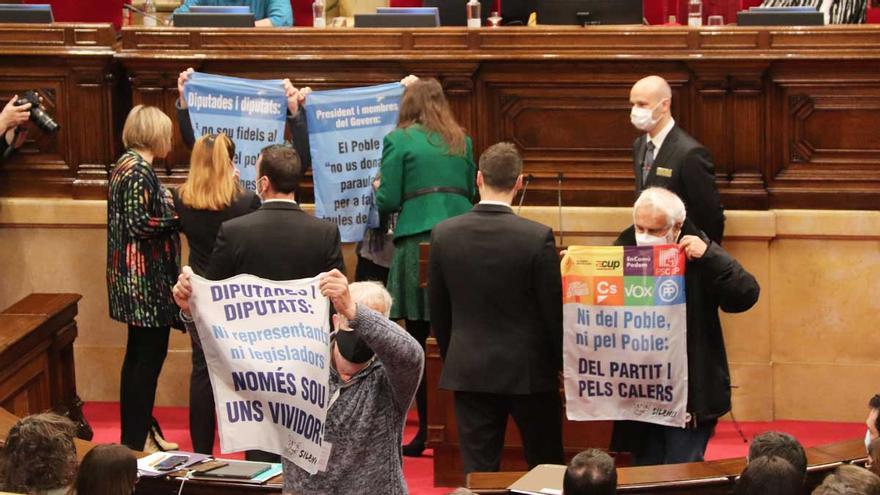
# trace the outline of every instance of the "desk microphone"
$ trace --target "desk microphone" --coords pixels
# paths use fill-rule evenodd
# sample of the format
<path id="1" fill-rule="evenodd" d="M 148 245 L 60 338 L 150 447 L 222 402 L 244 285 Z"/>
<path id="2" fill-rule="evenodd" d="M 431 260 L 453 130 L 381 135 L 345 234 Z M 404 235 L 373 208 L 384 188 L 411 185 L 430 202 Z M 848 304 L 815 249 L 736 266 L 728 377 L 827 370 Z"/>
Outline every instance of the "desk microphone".
<path id="1" fill-rule="evenodd" d="M 124 8 L 125 8 L 140 14 L 143 16 L 154 20 L 161 25 L 168 26 L 172 26 L 171 21 L 167 19 L 163 19 L 155 15 L 146 12 L 142 10 L 137 8 L 130 4 L 124 4 Z"/>
<path id="2" fill-rule="evenodd" d="M 532 174 L 527 174 L 524 178 L 524 183 L 522 192 L 517 211 L 517 215 L 519 215 L 522 207 L 527 190 L 529 184 L 534 177 Z"/>

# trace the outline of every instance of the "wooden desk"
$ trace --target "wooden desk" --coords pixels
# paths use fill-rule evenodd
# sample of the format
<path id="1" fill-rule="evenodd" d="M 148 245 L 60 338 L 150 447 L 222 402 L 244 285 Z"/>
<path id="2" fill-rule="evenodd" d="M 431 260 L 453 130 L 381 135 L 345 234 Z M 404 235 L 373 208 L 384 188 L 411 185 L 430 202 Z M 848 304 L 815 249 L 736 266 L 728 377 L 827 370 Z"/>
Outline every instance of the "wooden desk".
<path id="1" fill-rule="evenodd" d="M 628 467 L 618 468 L 618 493 L 668 493 L 691 494 L 729 494 L 735 483 L 735 479 L 745 467 L 746 463 L 743 457 L 713 461 L 660 466 Z M 851 463 L 863 465 L 866 460 L 863 440 L 858 439 L 838 442 L 806 449 L 808 468 L 804 494 L 808 495 L 822 480 L 831 471 L 843 463 Z M 505 489 L 526 473 L 521 471 L 517 472 L 483 473 L 473 473 L 468 477 L 467 486 L 478 493 L 485 494 L 503 494 L 510 493 Z"/>
<path id="2" fill-rule="evenodd" d="M 0 313 L 0 406 L 20 416 L 44 411 L 50 409 L 73 418 L 81 418 L 81 404 L 76 391 L 73 343 L 77 335 L 76 317 L 78 300 L 82 297 L 77 294 L 31 294 Z"/>
<path id="3" fill-rule="evenodd" d="M 290 77 L 296 85 L 323 89 L 385 83 L 412 73 L 441 80 L 456 116 L 475 140 L 475 156 L 495 141 L 513 141 L 523 152 L 526 173 L 534 174 L 526 204 L 556 204 L 557 173 L 564 173 L 563 202 L 569 206 L 629 206 L 633 198 L 631 144 L 637 133 L 629 123 L 628 91 L 635 80 L 652 72 L 668 78 L 673 90 L 673 113 L 678 123 L 707 146 L 713 156 L 723 201 L 728 208 L 877 209 L 880 204 L 880 146 L 872 131 L 879 126 L 880 26 L 770 27 L 704 27 L 624 26 L 508 28 L 469 30 L 458 28 L 388 30 L 283 28 L 228 29 L 131 26 L 123 29 L 117 46 L 110 25 L 0 26 L 0 98 L 33 86 L 40 89 L 63 130 L 54 138 L 35 132 L 25 149 L 0 168 L 0 195 L 104 198 L 109 166 L 119 154 L 121 121 L 133 103 L 156 104 L 174 118 L 177 74 L 190 65 L 201 71 L 255 78 Z M 186 174 L 189 153 L 176 135 L 172 156 L 155 164 L 165 182 L 180 182 Z M 311 201 L 308 178 L 302 200 Z"/>

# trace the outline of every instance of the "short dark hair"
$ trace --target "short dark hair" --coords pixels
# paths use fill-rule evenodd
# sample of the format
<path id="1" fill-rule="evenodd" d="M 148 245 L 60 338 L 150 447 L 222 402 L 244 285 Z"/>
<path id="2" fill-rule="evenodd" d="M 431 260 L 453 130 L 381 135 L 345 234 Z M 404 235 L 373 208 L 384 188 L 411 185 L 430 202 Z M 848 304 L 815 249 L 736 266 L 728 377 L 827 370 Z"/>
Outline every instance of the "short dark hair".
<path id="1" fill-rule="evenodd" d="M 866 469 L 853 465 L 845 464 L 840 466 L 823 480 L 822 484 L 813 491 L 813 495 L 834 495 L 841 494 L 876 495 L 880 494 L 880 477 Z"/>
<path id="2" fill-rule="evenodd" d="M 750 461 L 761 457 L 776 456 L 784 459 L 790 463 L 792 467 L 804 477 L 806 476 L 807 461 L 805 452 L 802 446 L 795 437 L 787 433 L 775 431 L 770 431 L 758 435 L 754 437 L 749 447 L 748 458 Z"/>
<path id="3" fill-rule="evenodd" d="M 781 495 L 800 495 L 803 491 L 803 478 L 787 460 L 777 456 L 763 456 L 756 459 L 750 460 L 737 482 L 732 495 L 764 495 L 768 494 Z"/>
<path id="4" fill-rule="evenodd" d="M 870 399 L 868 404 L 870 408 L 876 409 L 880 409 L 880 394 L 876 394 Z"/>
<path id="5" fill-rule="evenodd" d="M 126 493 L 131 493 L 137 481 L 138 470 L 136 457 L 130 449 L 124 445 L 110 444 L 103 444 L 96 446 L 85 455 L 80 466 L 75 485 L 76 494 L 103 495 L 110 495 Z"/>
<path id="6" fill-rule="evenodd" d="M 615 495 L 617 484 L 617 476 L 613 458 L 606 453 L 598 449 L 588 449 L 576 455 L 566 469 L 563 480 L 563 494 L 568 495 Z"/>
<path id="7" fill-rule="evenodd" d="M 483 152 L 479 159 L 479 169 L 483 177 L 484 184 L 494 190 L 501 191 L 508 191 L 514 188 L 518 177 L 522 174 L 523 161 L 515 146 L 508 142 L 500 142 L 491 146 Z"/>
<path id="8" fill-rule="evenodd" d="M 266 175 L 274 190 L 280 193 L 287 194 L 294 192 L 297 188 L 302 174 L 301 162 L 296 151 L 292 146 L 285 144 L 273 144 L 262 149 L 258 177 Z"/>
<path id="9" fill-rule="evenodd" d="M 5 444 L 0 452 L 0 489 L 13 492 L 28 493 L 56 489 L 69 485 L 76 473 L 77 462 L 75 445 L 73 441 L 76 427 L 73 422 L 65 417 L 52 413 L 41 413 L 22 418 L 10 429 Z"/>

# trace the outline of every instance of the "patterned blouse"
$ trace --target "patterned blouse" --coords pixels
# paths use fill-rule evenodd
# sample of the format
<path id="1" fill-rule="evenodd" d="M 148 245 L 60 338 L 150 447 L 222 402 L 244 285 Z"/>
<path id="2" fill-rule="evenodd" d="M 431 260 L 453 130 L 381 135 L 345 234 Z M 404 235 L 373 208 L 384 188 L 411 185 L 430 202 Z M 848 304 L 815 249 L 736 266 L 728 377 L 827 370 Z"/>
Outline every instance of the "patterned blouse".
<path id="1" fill-rule="evenodd" d="M 175 323 L 178 309 L 173 300 L 171 289 L 176 281 L 180 266 L 179 220 L 174 211 L 170 193 L 162 186 L 150 165 L 136 151 L 128 150 L 118 161 L 111 173 L 108 195 L 108 238 L 107 281 L 110 315 L 113 319 L 131 325 L 149 327 L 168 326 Z"/>

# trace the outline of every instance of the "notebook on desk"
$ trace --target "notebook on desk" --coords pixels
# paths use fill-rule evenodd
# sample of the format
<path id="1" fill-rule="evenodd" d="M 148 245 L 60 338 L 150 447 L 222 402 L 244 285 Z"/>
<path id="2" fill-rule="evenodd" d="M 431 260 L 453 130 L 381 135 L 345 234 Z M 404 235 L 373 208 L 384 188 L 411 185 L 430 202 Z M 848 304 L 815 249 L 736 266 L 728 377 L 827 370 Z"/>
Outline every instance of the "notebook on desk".
<path id="1" fill-rule="evenodd" d="M 268 463 L 244 461 L 222 460 L 227 464 L 205 472 L 197 473 L 192 474 L 193 479 L 234 481 L 240 483 L 249 483 L 262 484 L 281 473 L 282 468 L 280 463 Z"/>
<path id="2" fill-rule="evenodd" d="M 564 474 L 566 469 L 566 465 L 540 464 L 531 470 L 507 488 L 512 493 L 534 495 L 558 495 L 562 493 L 563 481 Z"/>

